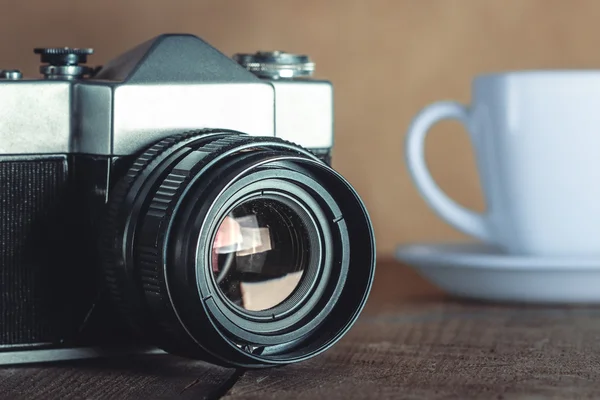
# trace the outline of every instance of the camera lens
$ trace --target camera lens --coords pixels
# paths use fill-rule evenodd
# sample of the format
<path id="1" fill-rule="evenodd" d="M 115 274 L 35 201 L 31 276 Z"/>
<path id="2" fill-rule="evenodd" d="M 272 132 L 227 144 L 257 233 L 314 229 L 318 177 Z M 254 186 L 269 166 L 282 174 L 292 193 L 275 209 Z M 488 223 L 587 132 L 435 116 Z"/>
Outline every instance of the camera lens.
<path id="1" fill-rule="evenodd" d="M 169 352 L 229 366 L 264 367 L 300 361 L 315 356 L 337 342 L 353 324 L 364 305 L 373 280 L 375 261 L 375 247 L 372 226 L 363 204 L 353 188 L 336 172 L 307 150 L 274 137 L 254 137 L 231 131 L 204 130 L 165 138 L 142 153 L 111 191 L 102 244 L 105 275 L 113 299 L 131 325 L 158 346 Z"/>
<path id="2" fill-rule="evenodd" d="M 309 262 L 311 255 L 310 235 L 304 219 L 295 210 L 283 203 L 272 200 L 251 200 L 234 208 L 221 222 L 212 245 L 212 270 L 214 278 L 224 296 L 237 306 L 249 311 L 261 311 L 273 308 L 288 299 L 297 289 Z"/>

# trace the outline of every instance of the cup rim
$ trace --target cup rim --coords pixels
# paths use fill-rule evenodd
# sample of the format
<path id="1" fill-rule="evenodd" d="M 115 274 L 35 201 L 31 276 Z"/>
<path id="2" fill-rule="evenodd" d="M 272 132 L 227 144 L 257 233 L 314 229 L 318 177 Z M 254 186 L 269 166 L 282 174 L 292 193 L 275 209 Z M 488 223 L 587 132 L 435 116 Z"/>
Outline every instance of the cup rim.
<path id="1" fill-rule="evenodd" d="M 516 70 L 494 71 L 486 72 L 478 74 L 475 76 L 474 80 L 478 81 L 479 80 L 499 79 L 506 78 L 530 78 L 534 76 L 539 77 L 553 78 L 560 77 L 571 77 L 577 75 L 596 75 L 600 77 L 600 69 L 593 69 L 530 69 Z"/>

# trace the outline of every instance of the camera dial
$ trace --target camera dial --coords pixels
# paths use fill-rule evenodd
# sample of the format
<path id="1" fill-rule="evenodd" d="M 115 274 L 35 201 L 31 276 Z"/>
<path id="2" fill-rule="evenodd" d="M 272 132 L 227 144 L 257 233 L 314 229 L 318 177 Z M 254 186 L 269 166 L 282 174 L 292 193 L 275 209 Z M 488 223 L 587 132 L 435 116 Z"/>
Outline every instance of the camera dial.
<path id="1" fill-rule="evenodd" d="M 308 56 L 288 53 L 281 51 L 270 51 L 268 52 L 257 52 L 253 54 L 234 54 L 233 59 L 249 71 L 261 78 L 272 79 L 289 79 L 307 77 L 312 76 L 315 68 L 315 63 L 311 61 Z"/>
<path id="2" fill-rule="evenodd" d="M 40 72 L 44 75 L 46 79 L 64 79 L 68 80 L 81 78 L 92 74 L 93 68 L 79 64 L 87 63 L 87 56 L 93 54 L 94 50 L 90 48 L 74 48 L 64 47 L 62 48 L 35 48 L 33 53 L 41 55 L 41 62 L 46 64 L 40 66 Z"/>

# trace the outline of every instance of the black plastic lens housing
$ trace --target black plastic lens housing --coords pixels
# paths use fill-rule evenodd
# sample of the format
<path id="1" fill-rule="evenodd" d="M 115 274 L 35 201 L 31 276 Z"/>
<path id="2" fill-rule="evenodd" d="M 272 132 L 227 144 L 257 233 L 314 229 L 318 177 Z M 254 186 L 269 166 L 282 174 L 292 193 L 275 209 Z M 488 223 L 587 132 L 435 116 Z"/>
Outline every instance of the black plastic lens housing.
<path id="1" fill-rule="evenodd" d="M 229 366 L 262 367 L 301 361 L 322 352 L 339 340 L 355 321 L 364 305 L 374 277 L 375 249 L 373 230 L 364 205 L 352 187 L 336 172 L 305 149 L 273 137 L 254 137 L 232 131 L 204 130 L 170 137 L 157 143 L 140 155 L 124 177 L 117 183 L 110 197 L 103 246 L 105 276 L 113 298 L 131 324 L 168 352 Z M 271 308 L 253 311 L 235 305 L 221 289 L 213 272 L 213 243 L 223 219 L 243 204 L 266 203 L 281 214 L 281 226 L 272 228 L 274 248 L 288 253 L 272 252 L 270 263 L 284 262 L 301 264 L 303 272 L 297 286 L 287 298 Z M 301 235 L 293 230 L 294 222 L 303 227 Z"/>

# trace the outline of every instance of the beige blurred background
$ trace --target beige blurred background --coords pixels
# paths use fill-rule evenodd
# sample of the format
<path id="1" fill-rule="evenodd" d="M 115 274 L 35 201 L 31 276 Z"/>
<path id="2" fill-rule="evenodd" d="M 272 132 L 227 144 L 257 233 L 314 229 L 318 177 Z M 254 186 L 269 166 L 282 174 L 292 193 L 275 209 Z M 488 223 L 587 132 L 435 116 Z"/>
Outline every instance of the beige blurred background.
<path id="1" fill-rule="evenodd" d="M 420 108 L 433 101 L 452 98 L 467 103 L 470 97 L 470 81 L 477 73 L 503 70 L 545 68 L 600 68 L 600 1 L 590 0 L 389 0 L 313 0 L 295 1 L 273 0 L 222 0 L 218 1 L 184 0 L 107 0 L 95 1 L 73 0 L 0 0 L 0 68 L 20 68 L 28 75 L 37 75 L 38 62 L 31 49 L 37 46 L 70 46 L 93 47 L 97 50 L 90 62 L 99 64 L 135 45 L 161 33 L 194 33 L 227 54 L 276 49 L 310 54 L 317 63 L 317 77 L 333 80 L 336 91 L 336 143 L 333 165 L 352 182 L 366 201 L 375 225 L 380 257 L 390 257 L 398 242 L 463 240 L 463 236 L 441 221 L 427 207 L 410 182 L 402 157 L 404 135 L 411 118 Z M 461 204 L 480 210 L 484 207 L 468 139 L 458 124 L 449 122 L 435 127 L 428 143 L 427 157 L 434 175 L 442 187 Z"/>

